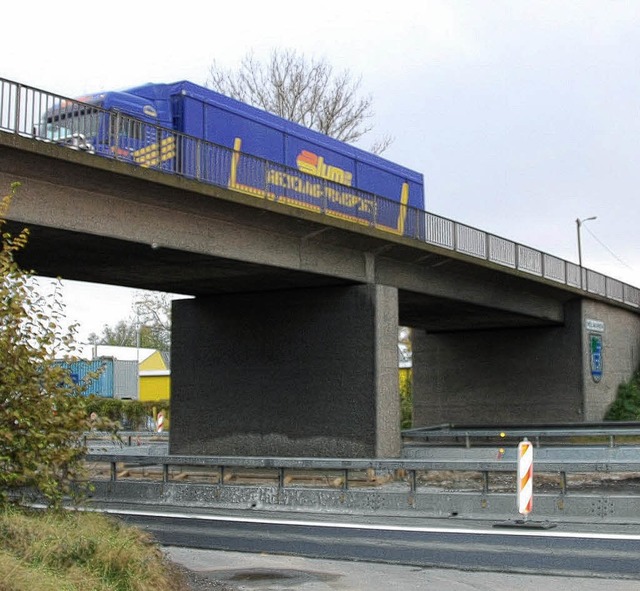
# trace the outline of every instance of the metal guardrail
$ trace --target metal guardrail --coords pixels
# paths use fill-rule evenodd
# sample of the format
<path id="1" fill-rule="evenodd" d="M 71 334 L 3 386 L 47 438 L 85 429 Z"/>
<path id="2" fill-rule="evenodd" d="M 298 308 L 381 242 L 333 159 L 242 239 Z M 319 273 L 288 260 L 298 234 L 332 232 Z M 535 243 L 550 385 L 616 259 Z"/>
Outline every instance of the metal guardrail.
<path id="1" fill-rule="evenodd" d="M 88 431 L 82 434 L 81 439 L 85 448 L 90 441 L 98 441 L 102 442 L 107 441 L 116 444 L 125 445 L 130 447 L 138 445 L 145 444 L 155 441 L 168 442 L 169 436 L 169 432 L 165 431 L 161 432 L 149 431 L 122 431 L 115 433 L 103 431 Z"/>
<path id="2" fill-rule="evenodd" d="M 471 426 L 439 425 L 403 430 L 402 435 L 405 442 L 413 440 L 433 441 L 438 440 L 447 440 L 454 443 L 464 441 L 465 447 L 470 448 L 474 440 L 479 443 L 502 441 L 509 441 L 526 437 L 532 441 L 536 447 L 540 447 L 541 441 L 545 439 L 570 443 L 572 439 L 587 437 L 601 439 L 608 442 L 609 447 L 613 447 L 620 438 L 636 437 L 640 440 L 640 423 L 635 422 L 623 423 L 614 424 L 598 423 L 586 423 L 578 425 L 539 425 L 492 427 L 475 427 Z"/>
<path id="3" fill-rule="evenodd" d="M 355 223 L 393 232 L 432 245 L 490 262 L 637 308 L 640 308 L 640 289 L 554 256 L 463 224 L 362 191 L 332 182 L 169 129 L 147 123 L 114 111 L 106 111 L 96 106 L 0 78 L 0 130 L 38 140 L 58 143 L 136 165 L 178 175 L 300 208 L 308 209 L 330 217 L 347 219 Z M 65 126 L 69 132 L 63 137 L 51 138 L 41 117 L 49 111 L 66 116 Z M 402 206 L 406 215 L 403 230 L 397 231 L 379 223 L 391 211 L 395 211 Z M 245 178 L 242 185 L 231 178 L 229 172 L 241 156 Z M 362 205 L 356 217 L 344 213 L 341 206 L 355 198 Z M 308 197 L 295 189 L 299 183 L 311 183 L 315 189 Z M 275 178 L 283 191 L 282 197 L 269 192 Z M 88 145 L 84 140 L 91 136 L 96 145 Z"/>
<path id="4" fill-rule="evenodd" d="M 275 457 L 224 457 L 165 455 L 150 456 L 144 455 L 97 454 L 91 453 L 85 457 L 87 462 L 110 464 L 110 481 L 118 481 L 118 465 L 148 467 L 153 465 L 161 467 L 163 483 L 173 482 L 170 468 L 191 467 L 210 468 L 217 472 L 217 486 L 227 486 L 225 476 L 229 469 L 267 469 L 275 471 L 277 479 L 277 490 L 296 487 L 286 482 L 287 471 L 337 472 L 341 474 L 340 485 L 343 490 L 349 489 L 350 473 L 369 471 L 396 474 L 395 481 L 405 481 L 412 496 L 418 491 L 419 473 L 440 472 L 469 472 L 480 473 L 482 477 L 482 493 L 489 493 L 490 473 L 516 473 L 516 462 L 512 460 L 481 461 L 464 459 L 456 459 L 448 461 L 391 459 L 387 460 L 353 459 L 281 458 Z M 640 454 L 637 460 L 611 458 L 605 447 L 602 452 L 585 461 L 573 459 L 535 462 L 534 472 L 559 475 L 560 493 L 567 494 L 567 474 L 610 473 L 640 473 Z"/>

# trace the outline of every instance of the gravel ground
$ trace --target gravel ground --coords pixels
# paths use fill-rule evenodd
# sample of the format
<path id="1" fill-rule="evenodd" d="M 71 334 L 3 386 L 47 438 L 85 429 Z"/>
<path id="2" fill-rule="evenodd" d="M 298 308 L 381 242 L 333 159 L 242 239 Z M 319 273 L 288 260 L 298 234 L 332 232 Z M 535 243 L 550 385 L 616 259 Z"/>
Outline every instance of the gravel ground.
<path id="1" fill-rule="evenodd" d="M 214 580 L 205 575 L 186 568 L 181 565 L 175 564 L 176 568 L 183 576 L 187 582 L 189 591 L 237 591 L 237 587 L 229 585 L 220 581 Z"/>

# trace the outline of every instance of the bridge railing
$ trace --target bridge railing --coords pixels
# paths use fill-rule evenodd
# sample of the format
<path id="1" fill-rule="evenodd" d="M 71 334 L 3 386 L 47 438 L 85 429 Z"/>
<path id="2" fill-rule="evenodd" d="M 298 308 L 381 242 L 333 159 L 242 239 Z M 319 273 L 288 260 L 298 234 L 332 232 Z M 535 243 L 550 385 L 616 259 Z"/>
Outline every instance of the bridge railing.
<path id="1" fill-rule="evenodd" d="M 44 141 L 57 143 L 98 155 L 232 189 L 258 198 L 270 200 L 400 235 L 558 283 L 634 307 L 640 307 L 640 289 L 546 253 L 461 223 L 369 193 L 306 174 L 294 169 L 115 112 L 8 80 L 0 78 L 0 131 Z M 52 131 L 50 123 L 64 123 L 64 132 Z M 403 219 L 395 227 L 388 222 Z"/>

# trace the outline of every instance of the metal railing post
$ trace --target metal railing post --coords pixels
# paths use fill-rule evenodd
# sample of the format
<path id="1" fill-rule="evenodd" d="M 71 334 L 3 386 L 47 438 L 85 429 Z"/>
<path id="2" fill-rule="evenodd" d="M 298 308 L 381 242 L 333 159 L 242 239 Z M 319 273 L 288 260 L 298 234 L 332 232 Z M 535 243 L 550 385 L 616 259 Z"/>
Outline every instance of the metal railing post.
<path id="1" fill-rule="evenodd" d="M 414 469 L 410 470 L 409 471 L 409 478 L 410 492 L 412 496 L 416 494 L 417 488 L 417 471 Z"/>
<path id="2" fill-rule="evenodd" d="M 201 181 L 202 176 L 202 172 L 201 168 L 202 162 L 202 142 L 199 138 L 196 141 L 196 179 Z M 184 149 L 184 141 L 181 141 L 183 147 Z M 182 152 L 185 150 L 181 150 Z"/>
<path id="3" fill-rule="evenodd" d="M 485 471 L 482 471 L 482 493 L 486 495 L 487 494 L 489 493 L 489 473 L 487 470 L 483 470 Z"/>
<path id="4" fill-rule="evenodd" d="M 17 134 L 19 133 L 19 124 L 21 108 L 21 93 L 22 85 L 17 83 L 16 88 L 15 113 L 14 120 L 14 133 Z"/>

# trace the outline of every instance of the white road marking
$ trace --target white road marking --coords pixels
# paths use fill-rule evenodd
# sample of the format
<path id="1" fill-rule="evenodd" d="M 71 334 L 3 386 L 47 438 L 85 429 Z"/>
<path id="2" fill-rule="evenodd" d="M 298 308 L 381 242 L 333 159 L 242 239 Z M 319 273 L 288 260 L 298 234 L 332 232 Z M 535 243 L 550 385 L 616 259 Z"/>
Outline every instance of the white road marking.
<path id="1" fill-rule="evenodd" d="M 524 530 L 507 528 L 489 529 L 430 527 L 396 525 L 314 521 L 248 517 L 225 516 L 221 515 L 123 509 L 108 509 L 91 509 L 89 510 L 122 515 L 172 518 L 177 519 L 240 523 L 247 523 L 271 525 L 284 525 L 306 527 L 350 529 L 355 530 L 384 531 L 477 535 L 510 536 L 542 537 L 553 538 L 586 539 L 640 541 L 640 535 L 628 534 L 580 532 L 567 532 L 546 530 L 542 531 L 528 529 Z"/>

